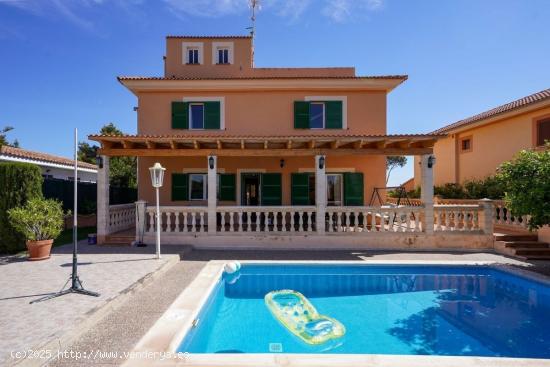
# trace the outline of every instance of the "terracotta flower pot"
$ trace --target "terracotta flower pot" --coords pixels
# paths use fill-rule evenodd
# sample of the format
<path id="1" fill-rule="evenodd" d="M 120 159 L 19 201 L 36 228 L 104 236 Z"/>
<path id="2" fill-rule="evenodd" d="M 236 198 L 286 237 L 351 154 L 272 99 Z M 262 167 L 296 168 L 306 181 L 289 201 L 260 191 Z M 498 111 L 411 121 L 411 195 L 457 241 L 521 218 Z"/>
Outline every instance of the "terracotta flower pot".
<path id="1" fill-rule="evenodd" d="M 53 242 L 51 238 L 50 240 L 32 241 L 28 240 L 26 243 L 30 261 L 34 261 L 43 260 L 50 258 L 50 253 Z"/>

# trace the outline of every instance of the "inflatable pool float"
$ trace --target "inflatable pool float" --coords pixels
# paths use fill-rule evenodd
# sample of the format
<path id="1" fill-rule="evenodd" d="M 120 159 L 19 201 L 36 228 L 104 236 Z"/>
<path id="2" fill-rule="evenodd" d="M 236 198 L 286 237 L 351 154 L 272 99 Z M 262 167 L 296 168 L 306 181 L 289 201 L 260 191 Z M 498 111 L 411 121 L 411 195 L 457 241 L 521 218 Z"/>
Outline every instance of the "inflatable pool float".
<path id="1" fill-rule="evenodd" d="M 339 321 L 324 315 L 320 315 L 315 308 L 304 295 L 299 292 L 291 290 L 270 291 L 264 298 L 267 307 L 275 318 L 287 329 L 306 343 L 311 344 L 322 344 L 329 340 L 342 337 L 345 333 L 345 328 Z"/>

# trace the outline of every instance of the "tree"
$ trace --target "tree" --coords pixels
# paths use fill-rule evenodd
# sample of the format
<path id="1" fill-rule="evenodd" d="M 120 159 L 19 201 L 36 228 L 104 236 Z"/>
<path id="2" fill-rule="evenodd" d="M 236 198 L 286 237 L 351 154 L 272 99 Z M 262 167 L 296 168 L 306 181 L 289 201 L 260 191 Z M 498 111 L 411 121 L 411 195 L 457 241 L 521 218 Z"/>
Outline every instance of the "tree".
<path id="1" fill-rule="evenodd" d="M 498 170 L 498 178 L 502 181 L 505 188 L 505 201 L 507 208 L 511 210 L 512 215 L 519 216 L 530 215 L 528 225 L 531 230 L 550 224 L 550 142 L 547 142 L 544 150 L 538 151 L 524 150 L 518 153 L 514 159 L 501 165 Z"/>
<path id="2" fill-rule="evenodd" d="M 7 138 L 7 133 L 12 130 L 14 129 L 14 128 L 10 126 L 6 126 L 0 130 L 0 146 L 6 145 L 8 146 L 19 147 L 19 143 L 17 140 L 17 139 L 12 142 L 14 143 L 10 143 Z"/>
<path id="3" fill-rule="evenodd" d="M 112 157 L 110 160 L 110 182 L 111 186 L 137 188 L 137 162 L 136 157 Z M 90 163 L 95 164 L 98 148 L 96 145 L 91 145 L 86 142 L 79 142 L 78 151 L 77 155 L 79 160 Z M 125 134 L 120 130 L 111 122 L 103 126 L 100 131 L 100 135 L 111 135 L 118 136 Z"/>
<path id="4" fill-rule="evenodd" d="M 405 166 L 407 162 L 407 157 L 405 156 L 387 156 L 386 159 L 387 176 L 386 181 L 386 185 L 388 184 L 391 172 L 394 168 L 400 167 L 400 168 Z"/>

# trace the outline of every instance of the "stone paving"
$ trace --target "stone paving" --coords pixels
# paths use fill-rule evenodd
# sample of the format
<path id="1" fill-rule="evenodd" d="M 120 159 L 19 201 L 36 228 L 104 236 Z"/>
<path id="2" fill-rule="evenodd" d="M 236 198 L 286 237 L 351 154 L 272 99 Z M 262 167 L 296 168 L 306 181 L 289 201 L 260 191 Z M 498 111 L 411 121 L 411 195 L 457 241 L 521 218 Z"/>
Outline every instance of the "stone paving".
<path id="1" fill-rule="evenodd" d="M 120 365 L 124 360 L 123 353 L 131 351 L 136 344 L 168 307 L 210 260 L 368 260 L 428 260 L 451 261 L 496 261 L 524 267 L 529 264 L 491 253 L 472 253 L 378 252 L 362 251 L 354 252 L 332 251 L 194 251 L 184 253 L 181 261 L 172 267 L 165 273 L 128 298 L 126 302 L 92 327 L 66 350 L 76 353 L 104 352 L 112 354 L 107 357 L 75 360 L 74 358 L 67 358 L 54 361 L 49 365 L 59 367 L 91 365 L 96 366 L 109 366 Z M 548 269 L 547 264 L 540 264 L 532 269 Z"/>
<path id="2" fill-rule="evenodd" d="M 10 365 L 21 361 L 11 358 L 11 352 L 19 352 L 49 348 L 53 345 L 66 347 L 65 343 L 79 334 L 78 326 L 93 319 L 92 315 L 97 315 L 106 312 L 104 305 L 116 303 L 112 300 L 129 292 L 129 287 L 152 277 L 146 276 L 176 263 L 180 259 L 178 254 L 165 255 L 160 261 L 154 258 L 152 245 L 145 248 L 117 247 L 104 247 L 89 245 L 81 240 L 79 260 L 79 274 L 85 288 L 101 293 L 100 298 L 71 294 L 36 304 L 29 304 L 30 301 L 59 290 L 70 276 L 72 259 L 72 244 L 55 248 L 51 258 L 45 261 L 31 262 L 24 258 L 12 256 L 0 257 L 0 365 Z"/>

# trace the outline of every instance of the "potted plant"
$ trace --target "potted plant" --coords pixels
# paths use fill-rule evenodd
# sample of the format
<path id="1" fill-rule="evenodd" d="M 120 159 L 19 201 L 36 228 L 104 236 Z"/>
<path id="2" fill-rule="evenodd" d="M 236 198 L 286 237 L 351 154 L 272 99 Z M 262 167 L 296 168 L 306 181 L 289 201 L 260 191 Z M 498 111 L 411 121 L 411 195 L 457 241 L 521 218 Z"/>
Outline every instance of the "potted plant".
<path id="1" fill-rule="evenodd" d="M 27 240 L 26 244 L 28 249 L 29 259 L 33 261 L 48 259 L 50 256 L 50 252 L 54 239 L 61 233 L 63 226 L 63 210 L 60 202 L 54 200 L 50 200 L 39 198 L 34 199 L 30 199 L 24 206 L 11 209 L 8 212 L 9 219 L 11 224 L 16 230 L 24 235 Z"/>

